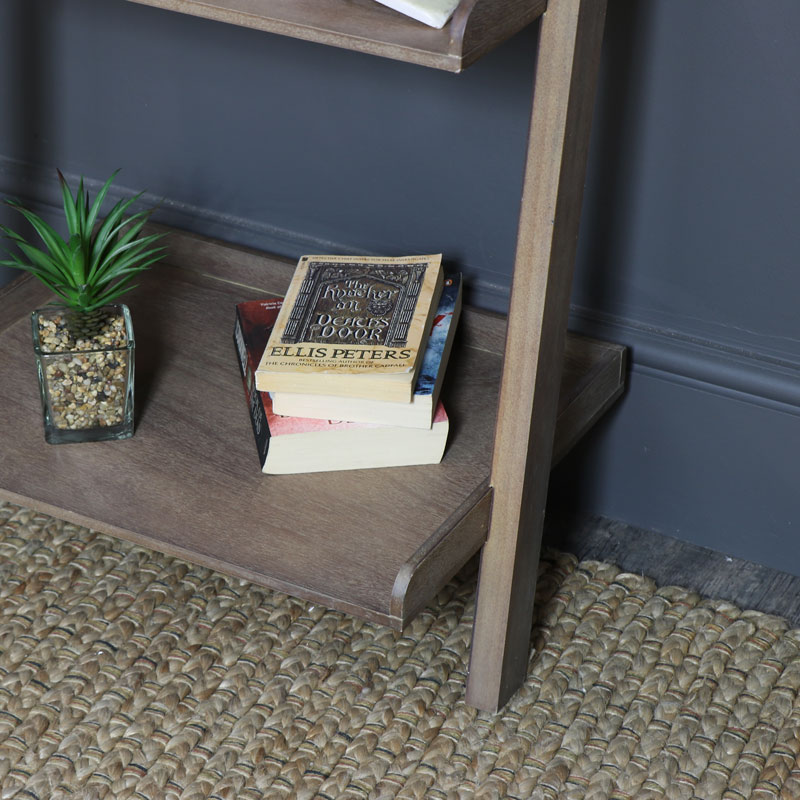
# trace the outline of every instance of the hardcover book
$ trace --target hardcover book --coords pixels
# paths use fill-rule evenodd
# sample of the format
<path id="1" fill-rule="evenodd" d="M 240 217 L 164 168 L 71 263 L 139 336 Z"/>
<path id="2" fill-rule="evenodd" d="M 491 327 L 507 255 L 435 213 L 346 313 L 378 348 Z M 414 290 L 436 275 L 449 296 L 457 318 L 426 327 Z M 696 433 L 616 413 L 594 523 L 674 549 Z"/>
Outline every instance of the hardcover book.
<path id="1" fill-rule="evenodd" d="M 395 258 L 376 258 L 341 256 L 303 256 L 299 261 L 283 304 L 256 372 L 256 386 L 260 391 L 326 394 L 410 402 L 442 286 L 441 255 Z"/>
<path id="2" fill-rule="evenodd" d="M 462 293 L 462 279 L 460 274 L 445 276 L 443 288 L 434 318 L 411 402 L 407 403 L 325 395 L 302 394 L 286 392 L 275 392 L 272 396 L 274 410 L 277 414 L 325 419 L 331 418 L 412 427 L 431 428 L 461 309 Z"/>
<path id="3" fill-rule="evenodd" d="M 438 402 L 432 426 L 428 429 L 412 429 L 396 426 L 281 416 L 273 411 L 271 394 L 257 390 L 255 383 L 255 369 L 282 306 L 280 298 L 261 301 L 249 301 L 237 304 L 234 339 L 245 394 L 262 472 L 269 474 L 284 474 L 438 463 L 443 457 L 449 426 L 449 420 L 442 404 Z"/>

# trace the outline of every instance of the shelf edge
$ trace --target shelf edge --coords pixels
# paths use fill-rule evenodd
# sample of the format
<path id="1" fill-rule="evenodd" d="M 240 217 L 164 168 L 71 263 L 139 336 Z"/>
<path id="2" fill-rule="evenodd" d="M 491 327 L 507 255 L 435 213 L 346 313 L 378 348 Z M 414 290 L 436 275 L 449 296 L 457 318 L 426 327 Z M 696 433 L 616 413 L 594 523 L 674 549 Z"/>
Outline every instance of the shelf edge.
<path id="1" fill-rule="evenodd" d="M 394 583 L 390 605 L 390 614 L 401 629 L 431 600 L 436 588 L 442 586 L 459 571 L 484 543 L 488 530 L 492 493 L 487 480 L 464 503 L 458 513 L 438 529 L 400 569 Z"/>

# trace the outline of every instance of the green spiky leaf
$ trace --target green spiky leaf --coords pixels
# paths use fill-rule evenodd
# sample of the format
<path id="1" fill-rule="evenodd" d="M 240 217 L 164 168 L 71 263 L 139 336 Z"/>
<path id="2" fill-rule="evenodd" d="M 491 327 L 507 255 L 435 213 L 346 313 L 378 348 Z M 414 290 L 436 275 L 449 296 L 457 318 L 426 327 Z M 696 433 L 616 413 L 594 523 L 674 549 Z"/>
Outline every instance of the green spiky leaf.
<path id="1" fill-rule="evenodd" d="M 99 225 L 100 212 L 118 169 L 107 180 L 91 203 L 82 177 L 74 195 L 62 173 L 58 171 L 64 215 L 68 236 L 65 240 L 44 220 L 15 200 L 5 200 L 6 204 L 20 213 L 32 226 L 44 248 L 37 248 L 18 233 L 2 225 L 0 231 L 19 251 L 9 253 L 9 259 L 0 260 L 0 265 L 27 271 L 51 289 L 67 305 L 79 311 L 91 311 L 116 299 L 136 286 L 131 283 L 135 276 L 161 259 L 165 248 L 155 245 L 165 234 L 141 235 L 152 209 L 125 216 L 141 194 L 116 202 L 104 220 Z"/>

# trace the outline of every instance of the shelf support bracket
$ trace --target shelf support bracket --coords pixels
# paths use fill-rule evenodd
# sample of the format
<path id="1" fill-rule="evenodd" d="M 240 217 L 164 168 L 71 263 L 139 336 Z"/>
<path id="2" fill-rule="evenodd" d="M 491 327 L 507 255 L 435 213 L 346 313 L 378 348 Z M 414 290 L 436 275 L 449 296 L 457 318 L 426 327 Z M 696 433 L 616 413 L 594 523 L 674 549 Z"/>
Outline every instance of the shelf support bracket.
<path id="1" fill-rule="evenodd" d="M 487 541 L 482 551 L 466 702 L 488 712 L 500 709 L 523 682 L 528 668 L 534 596 L 548 485 L 569 304 L 606 7 L 606 0 L 551 0 L 541 20 L 528 144 L 491 476 L 494 498 Z"/>

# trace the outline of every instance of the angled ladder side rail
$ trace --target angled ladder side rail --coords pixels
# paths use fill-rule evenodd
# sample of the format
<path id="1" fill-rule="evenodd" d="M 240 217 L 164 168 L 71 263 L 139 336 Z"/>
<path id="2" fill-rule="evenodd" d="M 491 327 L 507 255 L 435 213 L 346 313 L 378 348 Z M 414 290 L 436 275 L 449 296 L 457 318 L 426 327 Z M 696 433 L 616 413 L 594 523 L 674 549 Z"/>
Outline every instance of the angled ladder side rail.
<path id="1" fill-rule="evenodd" d="M 537 570 L 549 476 L 563 352 L 595 92 L 606 7 L 606 0 L 551 0 L 541 21 L 530 129 L 492 466 L 493 501 L 488 538 L 481 555 L 476 613 L 466 702 L 490 712 L 502 707 L 521 684 L 526 673 Z"/>

